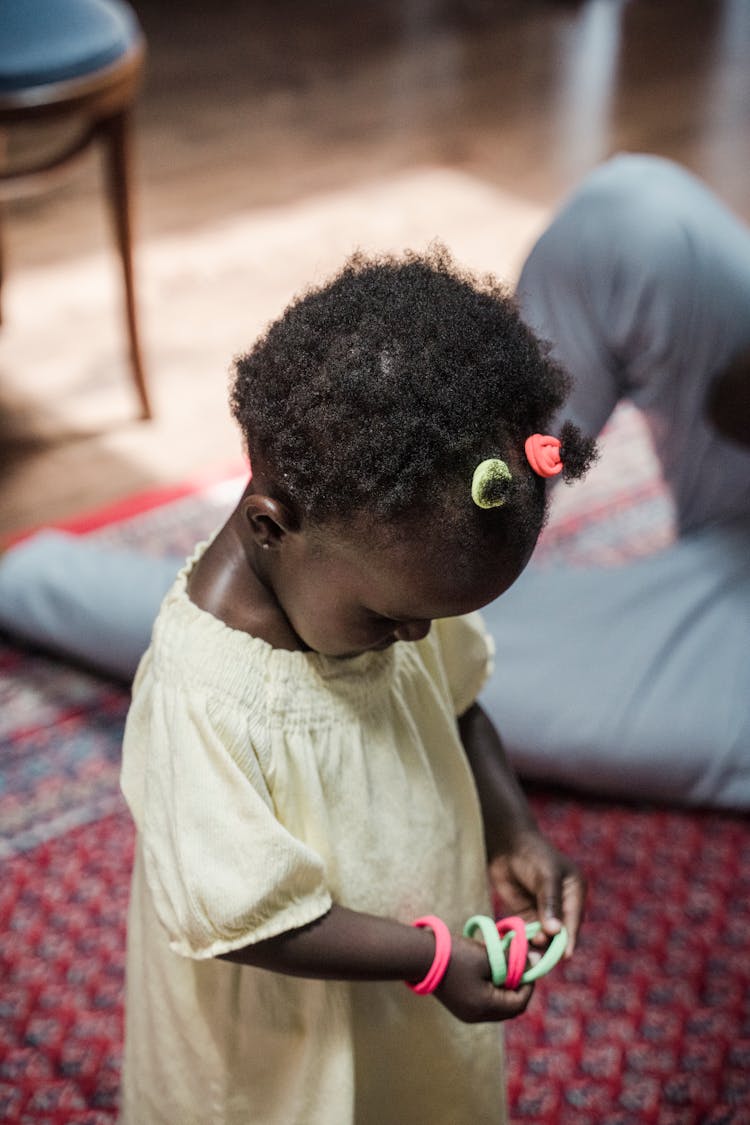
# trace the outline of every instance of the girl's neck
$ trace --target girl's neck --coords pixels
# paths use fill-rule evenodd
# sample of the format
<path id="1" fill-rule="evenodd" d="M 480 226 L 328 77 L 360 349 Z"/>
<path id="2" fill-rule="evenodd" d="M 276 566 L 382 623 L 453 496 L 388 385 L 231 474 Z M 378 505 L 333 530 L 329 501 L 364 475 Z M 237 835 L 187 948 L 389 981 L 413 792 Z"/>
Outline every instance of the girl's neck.
<path id="1" fill-rule="evenodd" d="M 264 564 L 266 555 L 244 533 L 244 520 L 240 511 L 235 511 L 219 532 L 196 564 L 188 578 L 187 593 L 192 602 L 231 628 L 259 638 L 276 648 L 293 651 L 303 648 L 274 593 L 270 577 Z"/>

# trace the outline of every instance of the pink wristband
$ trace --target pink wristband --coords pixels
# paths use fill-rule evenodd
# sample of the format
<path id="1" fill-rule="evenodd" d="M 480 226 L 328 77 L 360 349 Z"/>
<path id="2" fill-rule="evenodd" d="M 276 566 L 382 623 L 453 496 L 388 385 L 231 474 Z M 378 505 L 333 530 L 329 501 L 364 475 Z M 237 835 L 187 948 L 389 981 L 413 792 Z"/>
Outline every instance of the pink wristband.
<path id="1" fill-rule="evenodd" d="M 435 916 L 428 915 L 415 920 L 412 924 L 416 927 L 426 927 L 432 929 L 435 939 L 435 953 L 433 961 L 424 979 L 416 984 L 406 982 L 411 990 L 420 995 L 427 995 L 435 991 L 440 984 L 447 970 L 452 950 L 452 942 L 449 929 L 441 919 Z"/>

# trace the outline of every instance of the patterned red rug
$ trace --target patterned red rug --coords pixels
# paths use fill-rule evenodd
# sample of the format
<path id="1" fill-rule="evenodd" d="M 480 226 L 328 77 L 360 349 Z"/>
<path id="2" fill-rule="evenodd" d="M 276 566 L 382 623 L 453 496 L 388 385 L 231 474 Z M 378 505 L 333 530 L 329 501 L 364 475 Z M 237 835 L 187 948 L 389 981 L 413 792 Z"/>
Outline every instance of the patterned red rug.
<path id="1" fill-rule="evenodd" d="M 513 1121 L 548 1125 L 750 1125 L 750 828 L 743 817 L 614 803 L 539 789 L 530 795 L 539 820 L 558 846 L 580 861 L 590 880 L 590 903 L 578 954 L 541 981 L 526 1016 L 507 1025 L 510 1100 Z M 44 656 L 0 644 L 0 985 L 0 1121 L 108 1125 L 115 1121 L 121 1046 L 125 919 L 133 833 L 118 788 L 120 742 L 128 693 Z M 629 494 L 614 498 L 605 530 L 597 514 L 603 479 L 594 478 L 576 503 L 560 506 L 546 534 L 543 554 L 606 559 L 657 545 L 669 535 L 669 509 L 648 468 L 628 477 Z M 156 553 L 185 550 L 220 521 L 239 489 L 236 480 L 176 499 L 89 533 Z M 609 440 L 630 440 L 628 415 L 620 420 Z M 632 534 L 637 509 L 639 534 Z"/>

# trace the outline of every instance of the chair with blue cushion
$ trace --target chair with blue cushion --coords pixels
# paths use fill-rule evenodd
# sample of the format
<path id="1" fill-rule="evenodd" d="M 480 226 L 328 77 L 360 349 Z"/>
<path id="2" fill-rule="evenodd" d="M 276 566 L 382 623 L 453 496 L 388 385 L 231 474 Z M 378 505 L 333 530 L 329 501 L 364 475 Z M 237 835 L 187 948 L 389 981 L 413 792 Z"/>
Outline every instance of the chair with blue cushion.
<path id="1" fill-rule="evenodd" d="M 129 144 L 131 113 L 140 86 L 145 56 L 145 40 L 133 9 L 122 0 L 0 0 L 0 158 L 6 131 L 15 125 L 33 123 L 76 122 L 74 139 L 67 138 L 58 151 L 14 167 L 0 160 L 0 201 L 30 194 L 49 184 L 61 170 L 93 144 L 101 145 L 106 157 L 108 192 L 112 207 L 118 248 L 123 270 L 127 327 L 132 372 L 142 417 L 151 418 L 151 409 L 140 349 L 133 275 L 130 200 Z M 0 285 L 2 281 L 2 263 L 0 259 Z"/>

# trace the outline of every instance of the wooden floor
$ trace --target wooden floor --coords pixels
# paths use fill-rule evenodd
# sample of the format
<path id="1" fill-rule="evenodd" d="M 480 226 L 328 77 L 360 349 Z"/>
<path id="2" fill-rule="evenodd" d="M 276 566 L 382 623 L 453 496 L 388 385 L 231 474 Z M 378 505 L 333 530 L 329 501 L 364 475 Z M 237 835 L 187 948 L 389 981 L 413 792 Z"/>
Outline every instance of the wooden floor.
<path id="1" fill-rule="evenodd" d="M 232 353 L 229 339 L 205 354 L 199 345 L 225 305 L 238 298 L 245 273 L 250 280 L 246 326 L 255 328 L 266 289 L 296 276 L 295 241 L 268 243 L 263 257 L 250 244 L 270 229 L 300 230 L 300 240 L 315 246 L 317 224 L 353 199 L 376 228 L 379 202 L 410 190 L 415 224 L 441 238 L 443 197 L 427 189 L 432 182 L 458 188 L 450 235 L 460 245 L 460 190 L 466 185 L 466 224 L 480 223 L 484 198 L 513 200 L 529 218 L 529 229 L 593 165 L 618 150 L 654 152 L 680 161 L 702 176 L 742 216 L 750 221 L 750 6 L 746 0 L 557 0 L 277 0 L 273 4 L 254 0 L 135 0 L 149 43 L 149 72 L 137 120 L 139 266 L 150 378 L 159 415 L 152 423 L 136 423 L 125 363 L 114 279 L 104 345 L 81 310 L 86 283 L 101 300 L 98 268 L 116 276 L 97 163 L 90 158 L 70 183 L 45 197 L 5 211 L 5 321 L 0 338 L 0 543 L 21 528 L 66 518 L 139 489 L 212 471 L 238 456 L 239 445 L 226 416 L 225 369 Z M 206 263 L 201 283 L 214 299 L 181 315 L 165 344 L 171 300 L 182 282 L 167 266 L 181 254 Z M 246 250 L 235 245 L 231 269 L 226 245 L 218 268 L 213 250 L 231 242 L 239 215 L 251 238 Z M 217 375 L 198 370 L 208 354 L 224 356 Z M 509 268 L 499 248 L 497 270 Z M 424 207 L 412 199 L 424 186 Z"/>

